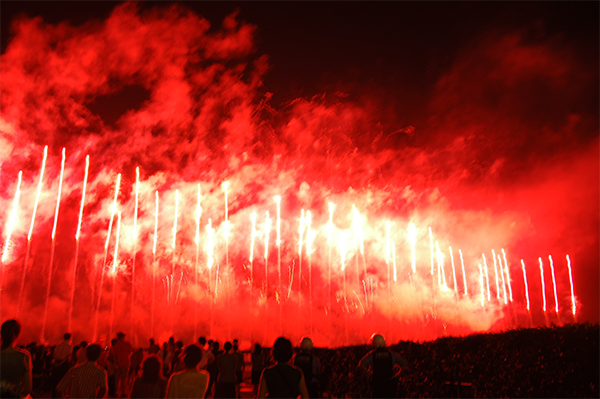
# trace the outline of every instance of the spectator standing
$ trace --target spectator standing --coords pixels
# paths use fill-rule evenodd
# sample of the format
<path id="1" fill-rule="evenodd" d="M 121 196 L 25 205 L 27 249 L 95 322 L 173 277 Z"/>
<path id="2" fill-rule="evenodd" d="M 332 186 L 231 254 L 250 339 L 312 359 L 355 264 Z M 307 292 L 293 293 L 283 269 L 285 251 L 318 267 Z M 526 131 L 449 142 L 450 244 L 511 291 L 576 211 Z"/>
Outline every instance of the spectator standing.
<path id="1" fill-rule="evenodd" d="M 54 362 L 49 384 L 53 391 L 53 398 L 54 397 L 58 397 L 56 392 L 54 390 L 59 381 L 61 380 L 70 368 L 70 363 L 69 363 L 72 351 L 72 347 L 70 343 L 71 337 L 71 333 L 65 333 L 63 336 L 63 341 L 54 347 L 53 356 Z"/>
<path id="2" fill-rule="evenodd" d="M 294 365 L 300 368 L 303 372 L 310 398 L 315 398 L 319 397 L 319 384 L 320 362 L 318 358 L 312 354 L 313 343 L 310 337 L 304 337 L 301 342 L 300 349 L 302 350 L 294 357 Z"/>
<path id="3" fill-rule="evenodd" d="M 214 397 L 217 398 L 236 398 L 236 376 L 235 372 L 237 367 L 238 357 L 232 353 L 232 345 L 229 341 L 224 344 L 225 352 L 217 358 L 217 364 L 219 372 L 217 379 L 217 384 Z"/>
<path id="4" fill-rule="evenodd" d="M 136 379 L 141 367 L 142 362 L 144 357 L 143 350 L 141 347 L 131 354 L 130 361 L 130 366 L 129 370 L 128 383 L 130 383 Z"/>
<path id="5" fill-rule="evenodd" d="M 138 378 L 135 381 L 132 389 L 131 398 L 164 398 L 166 394 L 167 380 L 162 375 L 162 364 L 159 358 L 156 354 L 151 354 L 144 362 L 142 368 L 142 375 Z"/>
<path id="6" fill-rule="evenodd" d="M 278 337 L 275 342 L 272 349 L 272 357 L 276 360 L 276 364 L 264 370 L 261 377 L 259 387 L 258 398 L 265 398 L 268 392 L 269 398 L 296 398 L 300 396 L 303 398 L 309 398 L 308 393 L 304 377 L 302 372 L 298 367 L 294 366 L 289 363 L 293 355 L 293 349 L 291 341 L 283 337 Z"/>
<path id="7" fill-rule="evenodd" d="M 101 354 L 101 347 L 95 343 L 86 347 L 87 362 L 83 364 L 73 367 L 62 379 L 57 386 L 56 390 L 61 393 L 67 391 L 70 398 L 101 398 L 105 397 L 107 390 L 107 372 L 96 363 Z"/>
<path id="8" fill-rule="evenodd" d="M 21 325 L 15 320 L 7 320 L 2 324 L 0 333 L 2 341 L 0 353 L 0 380 L 1 390 L 0 397 L 9 397 L 14 394 L 14 397 L 24 397 L 30 394 L 32 387 L 32 363 L 30 353 L 26 351 L 16 347 L 16 340 L 20 333 Z"/>
<path id="9" fill-rule="evenodd" d="M 191 344 L 186 347 L 184 351 L 184 362 L 186 369 L 182 371 L 173 374 L 169 380 L 167 390 L 167 398 L 196 398 L 200 399 L 205 397 L 210 376 L 208 372 L 197 368 L 202 358 L 202 349 L 195 344 Z"/>
<path id="10" fill-rule="evenodd" d="M 125 398 L 126 392 L 127 375 L 130 364 L 130 357 L 133 351 L 133 347 L 129 342 L 125 341 L 125 334 L 120 331 L 117 335 L 118 342 L 113 347 L 113 352 L 115 368 L 115 393 L 117 397 L 120 395 Z"/>
<path id="11" fill-rule="evenodd" d="M 359 365 L 362 369 L 371 374 L 372 398 L 394 398 L 397 396 L 398 381 L 397 375 L 394 371 L 396 365 L 403 369 L 407 364 L 406 360 L 390 350 L 386 349 L 384 337 L 379 334 L 374 334 L 371 338 L 371 342 L 374 349 L 361 359 Z"/>
<path id="12" fill-rule="evenodd" d="M 233 353 L 237 358 L 237 363 L 235 372 L 236 380 L 236 393 L 237 397 L 240 397 L 240 387 L 243 381 L 243 375 L 245 368 L 244 356 L 242 352 L 240 352 L 237 344 L 233 344 Z"/>
<path id="13" fill-rule="evenodd" d="M 258 391 L 258 387 L 264 366 L 265 362 L 265 358 L 264 353 L 260 344 L 256 343 L 252 352 L 251 357 L 252 366 L 251 373 L 251 378 L 255 393 Z"/>

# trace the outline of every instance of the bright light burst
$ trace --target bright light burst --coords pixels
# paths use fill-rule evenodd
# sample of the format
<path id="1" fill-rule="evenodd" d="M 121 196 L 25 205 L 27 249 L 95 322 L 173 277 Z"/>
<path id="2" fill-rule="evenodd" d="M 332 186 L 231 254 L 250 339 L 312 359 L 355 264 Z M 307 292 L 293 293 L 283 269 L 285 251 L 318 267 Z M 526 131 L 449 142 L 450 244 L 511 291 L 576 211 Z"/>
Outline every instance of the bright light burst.
<path id="1" fill-rule="evenodd" d="M 87 184 L 89 167 L 89 155 L 86 155 L 86 162 L 84 178 L 82 192 L 82 200 L 81 200 L 79 216 L 77 228 L 76 237 L 75 235 L 76 240 L 79 240 L 81 227 L 82 223 L 82 218 L 85 201 L 86 188 Z"/>
<path id="2" fill-rule="evenodd" d="M 540 256 L 539 258 L 540 273 L 543 303 L 543 307 L 544 313 L 547 309 L 546 295 L 545 288 L 544 272 L 542 259 Z"/>
<path id="3" fill-rule="evenodd" d="M 121 213 L 119 210 L 118 215 L 117 224 L 116 239 L 114 255 L 113 259 L 113 263 L 112 274 L 116 273 L 116 270 L 118 262 L 118 255 L 119 239 L 120 235 L 121 217 Z"/>
<path id="4" fill-rule="evenodd" d="M 555 273 L 552 256 L 550 254 L 549 256 L 549 260 L 551 269 L 553 285 L 554 292 L 555 306 L 555 310 L 558 315 L 559 312 L 559 305 L 557 289 Z"/>
<path id="5" fill-rule="evenodd" d="M 523 259 L 521 259 L 522 269 L 523 274 L 525 291 L 526 297 L 526 308 L 529 312 L 530 308 L 530 304 L 529 293 L 527 278 L 525 263 L 524 263 Z"/>
<path id="6" fill-rule="evenodd" d="M 59 185 L 57 199 L 57 203 L 55 209 L 55 214 L 53 228 L 51 237 L 53 241 L 54 240 L 56 232 L 58 216 L 59 212 L 60 202 L 62 190 L 62 186 L 64 173 L 64 169 L 66 156 L 66 151 L 64 147 L 62 150 L 62 157 L 60 174 L 59 181 Z"/>
<path id="7" fill-rule="evenodd" d="M 20 189 L 22 178 L 22 171 L 19 171 L 17 185 L 13 202 L 13 206 L 10 214 L 8 219 L 7 228 L 7 234 L 3 251 L 2 258 L 2 263 L 6 262 L 11 237 L 16 221 L 18 205 L 20 194 Z"/>
<path id="8" fill-rule="evenodd" d="M 33 211 L 30 227 L 27 239 L 31 241 L 35 220 L 37 210 L 40 196 L 45 168 L 47 158 L 48 148 L 48 144 L 44 148 L 44 152 L 42 164 L 39 178 L 38 185 Z"/>

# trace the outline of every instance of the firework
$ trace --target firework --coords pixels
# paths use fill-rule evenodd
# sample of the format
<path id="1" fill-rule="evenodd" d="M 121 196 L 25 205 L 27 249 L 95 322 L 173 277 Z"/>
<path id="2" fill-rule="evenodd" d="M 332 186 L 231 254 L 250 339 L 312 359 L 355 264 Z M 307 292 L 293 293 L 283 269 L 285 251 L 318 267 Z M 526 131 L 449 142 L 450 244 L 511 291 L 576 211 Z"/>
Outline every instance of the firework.
<path id="1" fill-rule="evenodd" d="M 459 249 L 459 253 L 461 261 L 461 263 L 463 278 L 464 289 L 464 293 L 465 297 L 468 293 L 467 290 L 467 283 L 465 269 L 464 261 L 463 256 L 461 249 Z"/>
<path id="2" fill-rule="evenodd" d="M 500 292 L 499 283 L 497 266 L 496 255 L 494 249 L 492 249 L 492 253 L 493 257 L 492 257 L 494 265 L 495 276 L 496 288 L 497 299 L 500 300 Z"/>
<path id="3" fill-rule="evenodd" d="M 136 167 L 136 175 L 135 194 L 134 215 L 134 225 L 133 229 L 132 236 L 134 242 L 134 246 L 137 241 L 137 229 L 138 209 L 139 187 L 139 167 Z M 134 256 L 135 254 L 135 248 L 134 250 Z M 134 263 L 135 261 L 135 256 L 134 258 Z"/>
<path id="4" fill-rule="evenodd" d="M 207 237 L 207 241 L 205 249 L 207 257 L 207 267 L 210 271 L 214 263 L 214 229 L 212 226 L 212 222 L 210 217 L 206 226 Z"/>
<path id="5" fill-rule="evenodd" d="M 505 281 L 503 267 L 501 259 L 500 254 L 497 254 L 498 263 L 500 268 L 500 272 L 502 279 L 503 297 L 505 306 L 508 303 L 507 298 L 507 294 Z"/>
<path id="6" fill-rule="evenodd" d="M 198 245 L 200 241 L 200 222 L 202 213 L 201 200 L 201 187 L 199 182 L 197 186 L 198 190 L 197 200 L 196 215 L 196 228 L 195 243 Z"/>
<path id="7" fill-rule="evenodd" d="M 547 309 L 546 296 L 545 289 L 544 272 L 542 259 L 543 258 L 539 257 L 540 274 L 541 282 L 542 293 L 543 303 L 543 307 L 544 313 Z"/>
<path id="8" fill-rule="evenodd" d="M 271 226 L 271 220 L 269 216 L 269 212 L 267 210 L 266 212 L 266 218 L 264 226 L 265 236 L 264 244 L 265 248 L 264 257 L 267 262 L 268 259 L 269 237 L 270 236 Z"/>
<path id="9" fill-rule="evenodd" d="M 436 244 L 436 249 L 438 265 L 438 282 L 439 284 L 444 290 L 447 289 L 447 285 L 444 267 L 444 256 L 439 247 L 439 245 L 437 241 L 436 240 L 435 246 Z"/>
<path id="10" fill-rule="evenodd" d="M 107 238 L 105 244 L 105 250 L 107 250 L 111 233 L 112 226 L 114 218 L 117 208 L 117 201 L 119 193 L 120 184 L 121 178 L 121 174 L 119 173 L 117 177 L 114 200 L 111 209 L 111 215 L 107 234 Z"/>
<path id="11" fill-rule="evenodd" d="M 76 240 L 79 240 L 81 227 L 82 223 L 82 218 L 85 201 L 86 186 L 87 184 L 89 165 L 89 155 L 86 155 L 86 162 L 84 180 L 83 182 L 82 197 L 80 208 L 78 223 L 77 228 L 76 237 L 75 235 Z"/>
<path id="12" fill-rule="evenodd" d="M 6 263 L 5 262 L 7 258 L 10 240 L 16 221 L 18 204 L 20 195 L 20 189 L 22 178 L 22 171 L 19 171 L 17 185 L 13 202 L 13 206 L 10 214 L 8 219 L 6 237 L 5 243 L 2 256 L 2 263 Z"/>
<path id="13" fill-rule="evenodd" d="M 61 195 L 62 190 L 62 186 L 64 171 L 66 153 L 65 152 L 65 148 L 62 149 L 62 154 L 61 169 L 60 173 L 58 193 L 57 198 L 57 202 L 55 210 L 55 214 L 53 228 L 51 237 L 54 241 L 57 226 L 57 222 L 59 211 Z"/>
<path id="14" fill-rule="evenodd" d="M 456 293 L 458 293 L 457 282 L 455 268 L 454 260 L 453 256 L 453 252 L 451 246 L 449 246 L 449 250 L 451 261 L 453 275 L 454 289 Z"/>
<path id="15" fill-rule="evenodd" d="M 410 223 L 408 227 L 408 237 L 411 247 L 411 263 L 413 274 L 416 274 L 416 268 L 415 249 L 417 237 L 417 231 L 414 224 Z"/>
<path id="16" fill-rule="evenodd" d="M 530 309 L 529 291 L 528 288 L 527 277 L 525 264 L 523 260 L 524 259 L 521 259 L 522 269 L 523 274 L 525 291 L 526 297 L 526 307 L 529 312 Z"/>
<path id="17" fill-rule="evenodd" d="M 157 235 L 158 229 L 158 224 L 159 204 L 159 192 L 155 190 L 155 226 L 153 240 L 153 250 L 152 252 L 154 256 L 156 253 L 157 240 L 158 234 Z"/>
<path id="18" fill-rule="evenodd" d="M 570 283 L 571 294 L 572 308 L 572 312 L 575 317 L 576 314 L 576 303 L 574 291 L 573 279 L 572 274 L 571 261 L 569 256 L 567 253 L 566 258 L 568 267 Z"/>
<path id="19" fill-rule="evenodd" d="M 120 233 L 121 217 L 121 213 L 120 211 L 118 212 L 117 225 L 116 238 L 114 255 L 113 259 L 113 263 L 112 274 L 116 273 L 118 260 L 118 255 L 119 239 Z"/>
<path id="20" fill-rule="evenodd" d="M 509 290 L 509 299 L 512 303 L 513 299 L 512 290 L 512 286 L 510 274 L 510 270 L 505 251 L 502 247 L 503 259 L 504 257 L 504 262 L 506 273 L 506 282 L 508 286 Z"/>
<path id="21" fill-rule="evenodd" d="M 47 158 L 48 148 L 47 144 L 44 148 L 44 153 L 43 158 L 38 185 L 33 211 L 30 227 L 27 240 L 30 241 L 32 236 L 34 225 L 37 209 L 41 192 L 43 177 Z"/>
<path id="22" fill-rule="evenodd" d="M 487 286 L 487 296 L 489 302 L 491 299 L 490 290 L 488 273 L 487 262 L 485 256 L 485 254 L 482 254 L 483 260 L 483 264 L 485 273 L 485 277 Z"/>
<path id="23" fill-rule="evenodd" d="M 549 260 L 551 269 L 553 285 L 554 292 L 555 306 L 555 310 L 558 315 L 559 312 L 559 306 L 557 290 L 555 272 L 553 264 L 553 260 L 550 254 L 549 256 Z"/>

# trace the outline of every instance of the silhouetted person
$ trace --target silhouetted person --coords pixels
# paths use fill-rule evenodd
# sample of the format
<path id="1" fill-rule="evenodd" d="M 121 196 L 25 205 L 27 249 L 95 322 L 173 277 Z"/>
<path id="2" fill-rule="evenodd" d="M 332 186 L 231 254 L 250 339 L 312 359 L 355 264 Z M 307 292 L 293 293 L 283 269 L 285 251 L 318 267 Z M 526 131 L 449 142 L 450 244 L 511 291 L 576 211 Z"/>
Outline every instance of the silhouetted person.
<path id="1" fill-rule="evenodd" d="M 198 367 L 201 369 L 205 369 L 206 370 L 208 365 L 210 365 L 215 359 L 212 350 L 208 350 L 206 338 L 202 336 L 198 338 L 198 343 L 199 347 L 203 349 L 203 357 Z M 210 341 L 211 347 L 213 342 L 214 341 Z"/>
<path id="2" fill-rule="evenodd" d="M 134 351 L 130 357 L 130 365 L 129 370 L 128 383 L 135 380 L 139 372 L 144 356 L 142 347 Z"/>
<path id="3" fill-rule="evenodd" d="M 63 336 L 63 341 L 54 348 L 53 355 L 54 363 L 50 380 L 50 386 L 53 391 L 53 397 L 58 397 L 58 394 L 54 390 L 59 381 L 61 380 L 70 368 L 70 363 L 69 363 L 72 352 L 72 347 L 70 343 L 71 337 L 71 333 L 65 333 Z"/>
<path id="4" fill-rule="evenodd" d="M 240 386 L 243 381 L 243 376 L 245 368 L 244 355 L 239 349 L 238 345 L 234 343 L 233 348 L 233 353 L 237 358 L 237 363 L 235 372 L 236 380 L 236 393 L 237 397 L 240 397 Z"/>
<path id="5" fill-rule="evenodd" d="M 214 398 L 236 398 L 236 377 L 235 373 L 238 361 L 237 356 L 231 353 L 232 345 L 230 342 L 225 342 L 224 347 L 225 353 L 221 354 L 216 361 L 219 371 L 217 379 L 216 388 Z"/>
<path id="6" fill-rule="evenodd" d="M 167 390 L 167 398 L 204 398 L 206 394 L 208 381 L 210 377 L 207 371 L 197 369 L 197 367 L 202 357 L 202 349 L 194 344 L 189 344 L 184 351 L 184 362 L 186 370 L 175 373 L 170 377 Z"/>
<path id="7" fill-rule="evenodd" d="M 154 339 L 150 338 L 152 339 L 149 339 L 149 346 L 147 350 L 148 354 L 158 354 L 159 350 L 160 352 L 160 347 L 156 344 L 155 343 Z"/>
<path id="8" fill-rule="evenodd" d="M 88 344 L 86 341 L 82 341 L 79 346 L 79 348 L 76 354 L 76 358 L 77 360 L 76 365 L 79 365 L 84 363 L 87 362 L 87 348 Z"/>
<path id="9" fill-rule="evenodd" d="M 256 392 L 258 391 L 258 387 L 265 363 L 265 355 L 260 344 L 256 343 L 254 347 L 253 351 L 251 355 L 251 360 L 252 364 L 251 375 L 252 384 L 254 385 L 254 391 Z"/>
<path id="10" fill-rule="evenodd" d="M 394 371 L 396 365 L 405 368 L 408 362 L 397 354 L 385 348 L 385 341 L 383 336 L 379 334 L 374 334 L 371 338 L 371 342 L 374 349 L 361 359 L 359 365 L 362 369 L 371 374 L 372 398 L 395 398 L 397 394 L 398 382 L 397 374 Z"/>
<path id="11" fill-rule="evenodd" d="M 108 374 L 108 390 L 109 396 L 116 396 L 116 374 L 115 376 L 116 367 L 114 351 L 118 341 L 117 339 L 111 339 L 111 345 L 107 359 L 106 367 Z"/>
<path id="12" fill-rule="evenodd" d="M 107 389 L 107 371 L 100 367 L 97 363 L 102 351 L 100 346 L 96 344 L 86 346 L 87 361 L 70 369 L 57 386 L 56 390 L 62 393 L 66 391 L 70 398 L 101 398 L 105 397 Z"/>
<path id="13" fill-rule="evenodd" d="M 209 384 L 207 390 L 208 395 L 211 391 L 211 390 L 217 379 L 219 371 L 218 366 L 216 360 L 209 364 L 207 370 L 210 376 Z M 215 341 L 214 340 L 212 349 L 212 353 L 215 359 L 223 352 L 220 350 L 220 346 L 219 342 Z"/>
<path id="14" fill-rule="evenodd" d="M 276 360 L 276 364 L 264 370 L 261 377 L 259 387 L 258 398 L 265 398 L 267 394 L 271 398 L 296 398 L 300 395 L 303 398 L 309 398 L 308 393 L 304 377 L 302 371 L 297 367 L 289 364 L 294 352 L 291 341 L 283 337 L 278 337 L 275 342 L 272 349 L 272 357 Z"/>
<path id="15" fill-rule="evenodd" d="M 302 350 L 294 357 L 294 365 L 300 368 L 303 372 L 310 398 L 315 398 L 319 397 L 319 384 L 320 362 L 318 358 L 312 354 L 313 343 L 310 337 L 304 337 L 301 342 L 300 349 Z"/>
<path id="16" fill-rule="evenodd" d="M 129 342 L 125 341 L 125 334 L 121 332 L 117 333 L 118 342 L 113 347 L 113 351 L 115 370 L 115 392 L 116 396 L 126 396 L 126 385 L 129 367 L 130 367 L 130 357 L 133 351 L 133 347 Z"/>
<path id="17" fill-rule="evenodd" d="M 20 333 L 21 327 L 19 323 L 15 320 L 7 320 L 2 325 L 0 333 L 2 341 L 0 353 L 0 380 L 2 388 L 0 393 L 0 397 L 24 397 L 31 393 L 32 386 L 32 363 L 30 353 L 22 349 L 16 347 L 16 340 Z"/>
<path id="18" fill-rule="evenodd" d="M 162 364 L 159 358 L 156 354 L 150 354 L 144 361 L 142 368 L 142 375 L 135 380 L 132 390 L 131 398 L 164 398 L 166 394 L 167 380 L 162 375 Z"/>

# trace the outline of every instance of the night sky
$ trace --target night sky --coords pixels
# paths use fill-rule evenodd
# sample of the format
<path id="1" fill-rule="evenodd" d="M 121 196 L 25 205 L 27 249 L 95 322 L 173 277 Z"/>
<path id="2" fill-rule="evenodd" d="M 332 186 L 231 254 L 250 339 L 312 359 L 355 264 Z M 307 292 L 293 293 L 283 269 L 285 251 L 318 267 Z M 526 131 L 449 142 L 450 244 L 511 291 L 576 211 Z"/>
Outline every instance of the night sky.
<path id="1" fill-rule="evenodd" d="M 171 212 L 175 188 L 192 204 L 197 181 L 207 190 L 202 223 L 210 216 L 215 227 L 223 222 L 221 181 L 230 180 L 232 189 L 230 214 L 241 240 L 231 247 L 232 257 L 247 257 L 249 214 L 256 211 L 262 223 L 266 209 L 274 215 L 272 195 L 282 195 L 285 241 L 281 263 L 286 278 L 288 266 L 295 263 L 299 210 L 312 208 L 318 225 L 327 223 L 327 201 L 335 201 L 340 216 L 355 204 L 368 221 L 365 273 L 386 288 L 385 220 L 393 219 L 398 258 L 410 256 L 405 231 L 409 221 L 418 225 L 418 262 L 429 271 L 429 225 L 443 248 L 463 248 L 474 292 L 479 289 L 478 265 L 484 252 L 491 268 L 491 248 L 507 250 L 517 306 L 525 302 L 521 258 L 528 266 L 533 325 L 573 321 L 565 254 L 572 256 L 579 321 L 599 322 L 599 189 L 599 4 L 593 2 L 1 2 L 1 48 L 2 54 L 0 152 L 0 222 L 6 226 L 19 170 L 23 170 L 22 221 L 17 224 L 8 280 L 18 282 L 43 148 L 49 144 L 48 179 L 36 224 L 41 238 L 52 225 L 61 147 L 66 147 L 65 212 L 59 223 L 64 239 L 57 243 L 57 265 L 69 263 L 75 247 L 72 238 L 76 224 L 85 154 L 91 154 L 90 193 L 83 257 L 87 276 L 102 256 L 116 173 L 123 173 L 122 207 L 125 231 L 130 230 L 135 166 L 140 166 L 143 184 L 140 234 L 148 240 L 135 251 L 147 252 L 152 238 L 154 189 L 165 193 L 165 213 Z M 459 320 L 451 319 L 442 308 L 429 311 L 452 325 L 456 334 L 502 328 L 499 306 L 479 323 L 465 320 L 480 298 L 474 297 Z M 416 309 L 407 304 L 398 312 L 374 300 L 374 312 L 417 323 Z M 47 268 L 49 242 L 32 241 L 32 270 Z M 326 251 L 316 250 L 315 285 L 325 288 Z M 544 260 L 549 316 L 541 314 L 539 258 Z M 554 258 L 561 311 L 557 319 L 548 255 Z M 123 275 L 130 276 L 133 253 L 130 241 L 123 244 Z M 182 257 L 193 263 L 194 239 L 181 234 Z M 42 311 L 45 301 L 25 286 L 25 302 Z M 68 300 L 52 288 L 50 309 L 63 309 Z M 413 298 L 411 289 L 398 285 L 395 298 Z M 338 221 L 340 236 L 352 224 L 346 217 Z M 317 312 L 328 306 L 326 297 L 317 299 Z M 164 220 L 164 236 L 170 234 L 171 215 Z M 180 228 L 195 228 L 192 216 Z M 93 285 L 90 277 L 78 285 Z M 3 294 L 16 298 L 16 289 Z M 431 293 L 417 289 L 425 298 Z"/>

